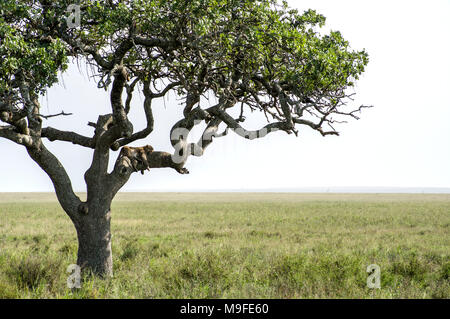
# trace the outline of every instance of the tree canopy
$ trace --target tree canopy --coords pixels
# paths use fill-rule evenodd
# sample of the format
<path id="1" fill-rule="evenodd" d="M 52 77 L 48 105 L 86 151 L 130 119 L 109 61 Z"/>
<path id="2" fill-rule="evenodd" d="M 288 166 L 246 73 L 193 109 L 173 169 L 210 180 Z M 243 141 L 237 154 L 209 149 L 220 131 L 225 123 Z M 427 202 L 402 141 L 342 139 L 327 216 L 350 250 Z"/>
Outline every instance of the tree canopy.
<path id="1" fill-rule="evenodd" d="M 16 107 L 31 109 L 27 94 L 19 93 L 25 84 L 30 93 L 41 94 L 58 81 L 57 73 L 66 70 L 71 57 L 81 59 L 95 68 L 98 75 L 98 86 L 104 88 L 110 87 L 112 71 L 118 66 L 125 67 L 129 78 L 134 79 L 128 91 L 132 91 L 138 82 L 147 83 L 148 93 L 159 96 L 173 89 L 186 98 L 186 115 L 203 94 L 212 93 L 221 101 L 219 106 L 211 109 L 209 113 L 225 122 L 231 128 L 242 127 L 228 116 L 225 110 L 237 106 L 242 108 L 242 121 L 246 112 L 256 110 L 264 112 L 269 121 L 276 121 L 268 127 L 296 133 L 295 124 L 307 125 L 323 134 L 337 134 L 336 130 L 325 125 L 335 122 L 333 116 L 355 114 L 341 109 L 349 98 L 348 89 L 352 88 L 369 60 L 366 51 L 353 51 L 338 31 L 334 31 L 327 35 L 321 35 L 317 29 L 324 25 L 326 18 L 312 10 L 301 13 L 273 0 L 255 1 L 245 0 L 197 1 L 178 0 L 174 1 L 80 1 L 81 18 L 79 27 L 70 28 L 67 22 L 71 1 L 20 1 L 6 0 L 1 4 L 0 31 L 0 95 L 11 99 Z M 162 92 L 153 93 L 162 81 L 168 84 Z"/>

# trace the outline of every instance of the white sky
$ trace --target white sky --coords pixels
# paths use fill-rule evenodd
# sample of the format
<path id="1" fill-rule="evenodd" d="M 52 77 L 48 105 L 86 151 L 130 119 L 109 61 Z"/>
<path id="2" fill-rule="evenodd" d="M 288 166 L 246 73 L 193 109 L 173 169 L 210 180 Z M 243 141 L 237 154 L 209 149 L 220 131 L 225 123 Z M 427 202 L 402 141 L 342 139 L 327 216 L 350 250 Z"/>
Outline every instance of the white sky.
<path id="1" fill-rule="evenodd" d="M 256 141 L 247 141 L 232 134 L 215 141 L 201 158 L 190 157 L 186 167 L 191 171 L 191 175 L 180 175 L 171 169 L 155 169 L 145 175 L 134 174 L 123 190 L 134 191 L 157 190 L 192 190 L 327 187 L 450 187 L 450 0 L 410 1 L 302 0 L 290 2 L 291 6 L 301 9 L 313 8 L 327 17 L 327 28 L 340 31 L 355 49 L 366 48 L 370 56 L 370 62 L 366 72 L 358 83 L 355 105 L 368 104 L 376 106 L 363 112 L 360 120 L 338 126 L 341 137 L 323 137 L 310 129 L 301 127 L 299 138 L 278 132 Z M 42 113 L 74 112 L 74 116 L 54 119 L 45 122 L 50 126 L 89 135 L 93 133 L 87 122 L 96 120 L 98 114 L 109 113 L 109 96 L 95 88 L 95 83 L 89 80 L 84 69 L 81 76 L 75 67 L 63 76 L 66 87 L 56 85 L 42 101 Z M 0 179 L 0 191 L 53 191 L 51 181 L 28 156 L 23 148 L 4 139 L 0 139 L 0 165 L 2 172 Z M 158 150 L 171 151 L 169 140 L 169 129 L 181 116 L 181 109 L 174 95 L 154 105 L 155 132 L 138 145 L 151 144 Z M 71 177 L 75 190 L 85 191 L 83 175 L 90 163 L 92 151 L 71 144 L 46 142 L 47 146 L 57 154 Z M 136 121 L 135 130 L 140 129 L 145 125 L 140 99 L 136 97 L 131 119 Z M 111 161 L 116 160 L 117 154 L 112 154 Z"/>

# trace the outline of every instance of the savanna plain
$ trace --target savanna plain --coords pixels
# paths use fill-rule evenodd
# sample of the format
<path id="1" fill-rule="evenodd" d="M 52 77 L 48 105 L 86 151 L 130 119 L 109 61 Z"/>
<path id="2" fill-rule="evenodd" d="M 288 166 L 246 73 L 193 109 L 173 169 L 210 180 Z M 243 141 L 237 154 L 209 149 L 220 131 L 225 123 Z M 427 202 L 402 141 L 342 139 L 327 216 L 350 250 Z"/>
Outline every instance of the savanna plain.
<path id="1" fill-rule="evenodd" d="M 0 193 L 0 298 L 450 298 L 450 194 L 307 194 L 285 193 L 120 193 L 112 205 L 112 244 L 114 267 L 114 278 L 102 279 L 86 275 L 79 290 L 67 288 L 68 265 L 76 263 L 77 242 L 75 229 L 57 202 L 54 194 L 34 193 Z M 381 272 L 381 289 L 367 288 L 367 267 L 371 264 L 379 265 Z"/>

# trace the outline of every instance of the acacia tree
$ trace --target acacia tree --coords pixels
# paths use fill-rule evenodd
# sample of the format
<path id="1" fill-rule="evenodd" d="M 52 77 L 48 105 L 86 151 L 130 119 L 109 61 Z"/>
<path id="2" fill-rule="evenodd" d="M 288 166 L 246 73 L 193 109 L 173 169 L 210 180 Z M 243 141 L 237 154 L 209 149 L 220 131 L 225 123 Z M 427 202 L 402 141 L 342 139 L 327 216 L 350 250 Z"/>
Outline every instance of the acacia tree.
<path id="1" fill-rule="evenodd" d="M 134 172 L 152 168 L 171 167 L 181 174 L 190 173 L 184 166 L 189 156 L 201 156 L 207 146 L 230 130 L 247 139 L 260 138 L 275 131 L 297 134 L 300 126 L 308 127 L 324 135 L 339 135 L 333 125 L 351 117 L 355 118 L 362 107 L 346 106 L 353 96 L 351 90 L 369 60 L 366 51 L 353 51 L 338 31 L 324 35 L 319 32 L 325 21 L 324 17 L 311 9 L 302 13 L 274 0 L 167 0 L 77 1 L 80 22 L 74 26 L 70 19 L 78 20 L 67 8 L 73 4 L 71 0 L 52 1 L 48 0 L 2 0 L 0 7 L 0 118 L 0 136 L 26 148 L 29 156 L 51 177 L 59 203 L 75 225 L 78 237 L 78 265 L 100 275 L 112 275 L 112 261 L 110 224 L 112 200 Z M 46 117 L 40 111 L 39 97 L 58 81 L 58 74 L 65 71 L 74 59 L 91 67 L 96 76 L 98 88 L 110 91 L 111 114 L 99 115 L 97 123 L 88 123 L 95 129 L 91 137 L 44 125 Z M 172 91 L 182 98 L 183 116 L 174 126 L 169 134 L 174 150 L 167 152 L 148 149 L 127 149 L 125 145 L 147 138 L 154 127 L 153 102 Z M 63 166 L 44 144 L 54 141 L 64 141 L 93 150 L 92 164 L 84 175 L 87 187 L 87 201 L 83 203 L 74 192 L 69 178 Z M 135 132 L 128 116 L 136 89 L 141 89 L 147 125 L 145 129 Z M 254 111 L 264 113 L 268 124 L 258 130 L 247 130 L 244 123 Z M 199 143 L 187 143 L 188 134 L 198 123 L 207 123 Z M 108 168 L 110 152 L 124 147 L 112 169 Z M 209 97 L 210 104 L 205 108 L 199 105 L 201 97 Z M 230 115 L 234 109 L 240 114 L 237 118 Z"/>

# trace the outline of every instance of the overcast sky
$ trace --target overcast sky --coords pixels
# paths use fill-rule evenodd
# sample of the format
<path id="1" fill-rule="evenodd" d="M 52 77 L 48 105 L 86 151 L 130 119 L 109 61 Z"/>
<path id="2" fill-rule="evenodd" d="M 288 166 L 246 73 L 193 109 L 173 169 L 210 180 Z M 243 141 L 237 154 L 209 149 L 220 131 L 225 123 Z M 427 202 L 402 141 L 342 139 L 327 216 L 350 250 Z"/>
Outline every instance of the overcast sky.
<path id="1" fill-rule="evenodd" d="M 123 191 L 170 190 L 262 189 L 320 187 L 450 187 L 450 0 L 413 1 L 409 0 L 382 1 L 332 0 L 290 0 L 291 6 L 301 9 L 315 9 L 327 17 L 327 28 L 340 31 L 356 50 L 366 48 L 370 57 L 369 66 L 357 85 L 355 105 L 368 104 L 376 107 L 364 111 L 360 120 L 338 126 L 341 137 L 325 137 L 305 127 L 300 127 L 299 138 L 278 131 L 260 140 L 248 141 L 233 134 L 215 141 L 201 158 L 191 157 L 186 165 L 191 175 L 181 175 L 170 169 L 155 169 L 144 175 L 134 174 Z M 73 116 L 45 121 L 47 125 L 88 135 L 94 132 L 86 125 L 88 121 L 96 121 L 98 114 L 110 113 L 108 94 L 99 90 L 83 68 L 81 74 L 75 65 L 63 76 L 64 84 L 53 87 L 42 101 L 42 113 L 74 112 Z M 53 191 L 51 181 L 27 155 L 24 148 L 0 138 L 0 165 L 2 172 L 0 179 L 0 191 Z M 154 105 L 155 132 L 138 145 L 152 144 L 157 150 L 172 151 L 169 141 L 169 128 L 181 118 L 182 111 L 176 96 L 172 95 Z M 90 163 L 92 151 L 65 143 L 51 143 L 46 140 L 46 145 L 57 154 L 71 177 L 75 190 L 85 191 L 83 176 Z M 135 98 L 131 119 L 136 122 L 135 131 L 145 126 L 140 98 Z M 111 162 L 115 161 L 117 154 L 112 153 Z M 257 122 L 247 124 L 255 129 Z"/>

